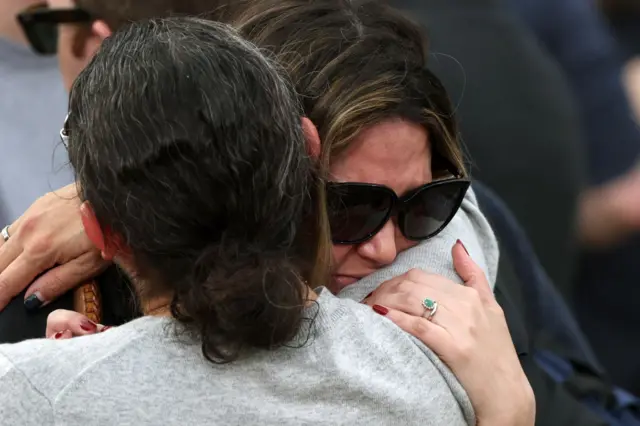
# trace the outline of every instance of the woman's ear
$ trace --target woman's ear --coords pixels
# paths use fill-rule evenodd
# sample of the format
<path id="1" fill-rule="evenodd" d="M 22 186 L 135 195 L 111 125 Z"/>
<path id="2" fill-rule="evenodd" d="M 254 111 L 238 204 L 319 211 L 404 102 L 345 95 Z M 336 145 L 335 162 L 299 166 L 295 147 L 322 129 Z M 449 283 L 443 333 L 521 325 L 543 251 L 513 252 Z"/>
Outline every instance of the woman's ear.
<path id="1" fill-rule="evenodd" d="M 95 214 L 94 210 L 89 202 L 86 201 L 82 203 L 80 208 L 82 221 L 85 232 L 89 239 L 94 245 L 99 250 L 103 253 L 103 257 L 105 257 L 106 245 L 105 240 L 105 236 Z"/>
<path id="2" fill-rule="evenodd" d="M 302 117 L 301 121 L 302 125 L 302 129 L 306 140 L 308 154 L 312 157 L 316 159 L 320 157 L 321 150 L 320 145 L 321 143 L 318 131 L 315 125 L 306 117 Z"/>
<path id="3" fill-rule="evenodd" d="M 85 36 L 83 44 L 83 48 L 81 53 L 83 57 L 90 59 L 96 54 L 103 41 L 113 33 L 111 29 L 105 21 L 97 20 L 92 23 L 89 31 Z"/>
<path id="4" fill-rule="evenodd" d="M 103 230 L 90 203 L 85 201 L 80 208 L 82 221 L 85 232 L 89 239 L 101 252 L 102 256 L 105 260 L 110 261 L 123 250 L 123 245 L 119 238 L 107 229 Z"/>

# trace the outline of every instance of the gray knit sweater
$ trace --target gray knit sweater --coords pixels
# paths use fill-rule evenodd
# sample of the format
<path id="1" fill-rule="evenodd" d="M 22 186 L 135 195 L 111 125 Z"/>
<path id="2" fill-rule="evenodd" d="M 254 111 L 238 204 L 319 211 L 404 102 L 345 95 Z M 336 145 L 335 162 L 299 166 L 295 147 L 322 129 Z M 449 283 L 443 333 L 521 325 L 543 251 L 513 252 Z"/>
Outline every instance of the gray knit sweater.
<path id="1" fill-rule="evenodd" d="M 14 345 L 0 345 L 0 417 L 2 424 L 31 426 L 55 425 L 76 426 L 107 425 L 388 425 L 474 425 L 475 416 L 467 395 L 453 375 L 427 347 L 357 301 L 374 285 L 369 277 L 347 290 L 355 299 L 337 298 L 321 288 L 317 305 L 307 310 L 308 318 L 315 318 L 310 328 L 305 328 L 295 340 L 298 344 L 272 351 L 261 351 L 246 359 L 223 365 L 212 364 L 204 359 L 199 345 L 177 341 L 170 332 L 174 319 L 146 317 L 101 334 L 61 341 L 33 340 Z M 380 280 L 412 267 L 421 267 L 455 278 L 450 263 L 450 248 L 457 238 L 463 240 L 473 257 L 486 268 L 493 281 L 497 256 L 492 234 L 478 213 L 471 193 L 463 210 L 442 235 L 404 253 L 393 268 L 374 274 Z"/>

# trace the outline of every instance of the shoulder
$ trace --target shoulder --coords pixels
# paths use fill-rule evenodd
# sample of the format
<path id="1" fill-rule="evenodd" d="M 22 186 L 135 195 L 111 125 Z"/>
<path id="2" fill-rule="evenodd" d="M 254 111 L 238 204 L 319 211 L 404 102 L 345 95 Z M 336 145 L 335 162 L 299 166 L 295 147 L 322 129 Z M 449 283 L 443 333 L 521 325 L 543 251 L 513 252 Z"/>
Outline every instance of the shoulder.
<path id="1" fill-rule="evenodd" d="M 3 424 L 18 424 L 28 426 L 54 425 L 54 420 L 51 400 L 44 395 L 31 383 L 30 379 L 16 364 L 12 359 L 0 350 L 0 416 Z M 0 345 L 1 349 L 10 345 Z"/>
<path id="2" fill-rule="evenodd" d="M 361 368 L 366 365 L 368 370 L 384 368 L 388 371 L 393 371 L 393 376 L 397 378 L 405 377 L 408 371 L 412 376 L 428 377 L 429 389 L 421 389 L 425 402 L 429 397 L 433 399 L 448 400 L 458 405 L 468 424 L 475 424 L 475 415 L 468 395 L 451 370 L 439 359 L 437 355 L 420 341 L 402 330 L 387 318 L 373 312 L 369 306 L 346 299 L 340 299 L 332 295 L 325 295 L 329 291 L 324 291 L 320 299 L 321 304 L 330 304 L 343 310 L 345 314 L 334 326 L 329 336 L 333 346 L 340 345 L 343 351 L 354 351 L 354 357 L 359 355 L 358 364 Z"/>
<path id="3" fill-rule="evenodd" d="M 5 375 L 20 376 L 37 392 L 47 399 L 53 400 L 72 382 L 97 363 L 118 353 L 131 346 L 131 343 L 145 337 L 143 321 L 142 325 L 138 320 L 105 333 L 64 340 L 38 339 L 28 340 L 20 343 L 0 345 L 0 356 Z M 4 387 L 4 380 L 0 383 Z"/>

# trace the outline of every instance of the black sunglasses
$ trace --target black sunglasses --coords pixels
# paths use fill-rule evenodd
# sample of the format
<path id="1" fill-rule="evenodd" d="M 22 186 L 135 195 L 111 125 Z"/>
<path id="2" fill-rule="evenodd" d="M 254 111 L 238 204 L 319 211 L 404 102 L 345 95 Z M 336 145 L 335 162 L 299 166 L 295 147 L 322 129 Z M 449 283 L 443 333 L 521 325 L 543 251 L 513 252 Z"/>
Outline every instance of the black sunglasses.
<path id="1" fill-rule="evenodd" d="M 388 187 L 381 185 L 362 183 L 336 183 L 332 182 L 327 184 L 327 200 L 332 239 L 334 244 L 358 244 L 369 240 L 379 232 L 393 215 L 397 215 L 397 223 L 400 230 L 407 239 L 415 241 L 425 240 L 434 237 L 452 220 L 459 208 L 470 185 L 470 181 L 465 178 L 455 177 L 426 184 L 401 197 Z"/>
<path id="2" fill-rule="evenodd" d="M 59 9 L 50 9 L 45 5 L 37 5 L 29 8 L 16 16 L 33 49 L 38 53 L 44 55 L 52 55 L 57 54 L 58 25 L 69 23 L 91 23 L 96 19 L 84 10 L 79 8 Z"/>

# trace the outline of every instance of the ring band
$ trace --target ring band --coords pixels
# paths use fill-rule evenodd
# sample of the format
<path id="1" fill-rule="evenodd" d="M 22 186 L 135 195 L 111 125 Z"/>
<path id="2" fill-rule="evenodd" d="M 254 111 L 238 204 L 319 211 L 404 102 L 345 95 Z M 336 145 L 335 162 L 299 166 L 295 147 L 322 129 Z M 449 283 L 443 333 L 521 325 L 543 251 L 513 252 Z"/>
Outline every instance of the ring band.
<path id="1" fill-rule="evenodd" d="M 434 316 L 436 313 L 438 308 L 438 304 L 437 301 L 427 298 L 425 298 L 422 303 L 423 306 L 425 310 L 423 315 L 422 316 L 426 319 L 430 321 L 431 321 Z"/>
<path id="2" fill-rule="evenodd" d="M 0 231 L 0 235 L 2 238 L 4 242 L 6 242 L 8 241 L 10 237 L 9 230 L 9 226 L 7 225 Z"/>

